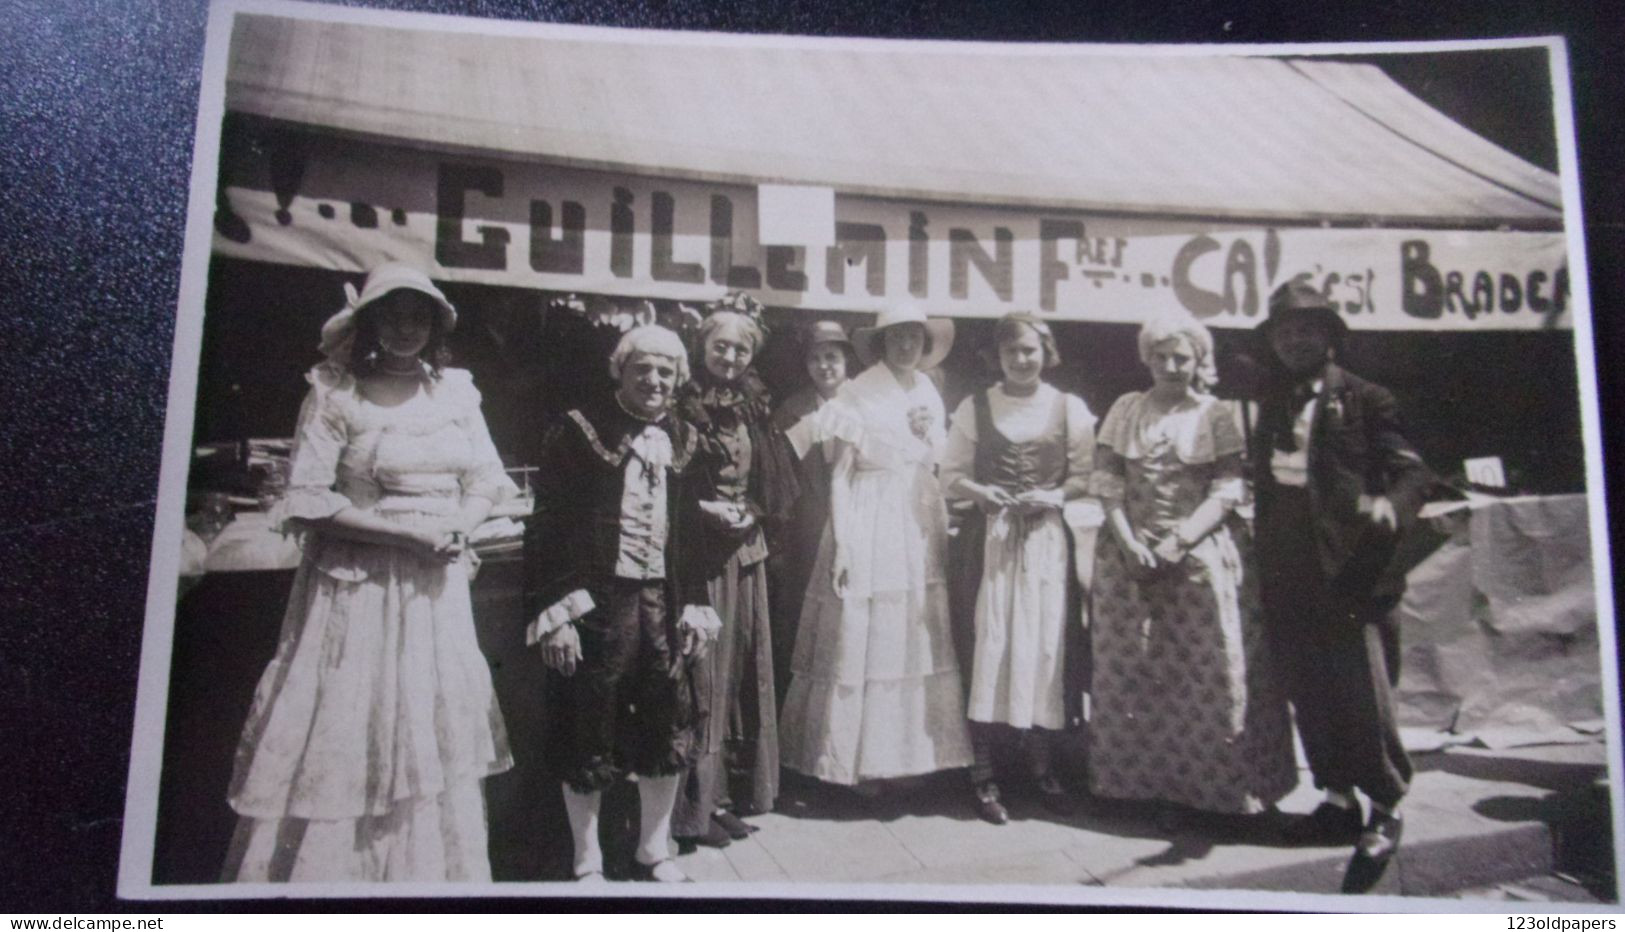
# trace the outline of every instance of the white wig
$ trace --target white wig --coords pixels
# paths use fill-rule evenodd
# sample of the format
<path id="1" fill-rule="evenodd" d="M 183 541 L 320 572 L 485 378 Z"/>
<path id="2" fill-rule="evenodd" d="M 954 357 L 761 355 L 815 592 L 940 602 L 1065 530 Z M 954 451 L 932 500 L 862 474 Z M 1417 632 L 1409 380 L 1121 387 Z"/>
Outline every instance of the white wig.
<path id="1" fill-rule="evenodd" d="M 636 353 L 672 359 L 677 372 L 676 384 L 680 386 L 690 379 L 690 371 L 687 359 L 687 351 L 678 335 L 671 330 L 656 324 L 647 324 L 634 328 L 623 335 L 610 356 L 609 369 L 611 375 L 617 382 L 621 379 L 624 363 Z"/>
<path id="2" fill-rule="evenodd" d="M 1157 312 L 1143 323 L 1138 334 L 1138 350 L 1142 363 L 1149 365 L 1151 350 L 1156 344 L 1172 338 L 1182 338 L 1189 346 L 1197 364 L 1193 385 L 1200 391 L 1209 390 L 1218 382 L 1212 335 L 1208 328 L 1192 315 L 1182 310 Z"/>

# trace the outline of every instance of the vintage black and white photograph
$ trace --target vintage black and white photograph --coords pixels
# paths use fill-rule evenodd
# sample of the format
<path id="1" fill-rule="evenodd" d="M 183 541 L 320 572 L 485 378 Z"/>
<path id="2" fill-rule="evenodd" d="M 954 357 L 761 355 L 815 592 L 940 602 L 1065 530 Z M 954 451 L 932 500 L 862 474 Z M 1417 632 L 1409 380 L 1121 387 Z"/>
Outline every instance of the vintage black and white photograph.
<path id="1" fill-rule="evenodd" d="M 1143 46 L 751 36 L 533 24 L 242 0 L 211 10 L 120 873 L 121 896 L 170 899 L 296 896 L 746 896 L 1360 910 L 1618 904 L 1619 724 L 1603 475 L 1565 49 L 1560 38 L 1385 45 Z"/>

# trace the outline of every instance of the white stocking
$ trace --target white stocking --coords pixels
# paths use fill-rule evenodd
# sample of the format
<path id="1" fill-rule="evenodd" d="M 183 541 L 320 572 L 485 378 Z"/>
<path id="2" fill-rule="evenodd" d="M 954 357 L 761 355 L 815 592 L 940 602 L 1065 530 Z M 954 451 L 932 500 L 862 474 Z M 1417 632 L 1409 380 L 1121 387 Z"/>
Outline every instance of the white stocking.
<path id="1" fill-rule="evenodd" d="M 1359 805 L 1358 800 L 1352 791 L 1341 791 L 1328 788 L 1325 792 L 1325 802 L 1346 810 L 1353 810 L 1358 812 Z"/>
<path id="2" fill-rule="evenodd" d="M 563 796 L 574 841 L 574 874 L 578 877 L 591 873 L 603 871 L 603 857 L 599 836 L 599 817 L 602 794 L 596 791 L 585 793 L 575 791 L 567 784 L 563 784 Z"/>
<path id="3" fill-rule="evenodd" d="M 648 867 L 670 858 L 669 841 L 673 811 L 681 775 L 649 776 L 639 774 L 638 782 L 640 803 L 640 840 L 636 856 L 638 861 Z"/>

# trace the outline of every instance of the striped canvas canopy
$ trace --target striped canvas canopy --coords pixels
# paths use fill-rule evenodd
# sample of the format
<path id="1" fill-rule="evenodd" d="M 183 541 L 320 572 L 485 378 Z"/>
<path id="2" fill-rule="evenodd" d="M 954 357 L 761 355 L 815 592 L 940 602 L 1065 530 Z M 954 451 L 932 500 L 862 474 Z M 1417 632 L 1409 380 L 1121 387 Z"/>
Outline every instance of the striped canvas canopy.
<path id="1" fill-rule="evenodd" d="M 1479 228 L 1557 229 L 1562 220 L 1558 176 L 1510 154 L 1423 103 L 1372 65 L 1321 59 L 1188 54 L 1152 55 L 1126 48 L 926 43 L 661 34 L 569 27 L 500 35 L 240 15 L 236 20 L 227 90 L 227 109 L 375 139 L 647 175 L 733 182 L 829 185 L 841 192 L 917 199 L 1212 219 Z"/>

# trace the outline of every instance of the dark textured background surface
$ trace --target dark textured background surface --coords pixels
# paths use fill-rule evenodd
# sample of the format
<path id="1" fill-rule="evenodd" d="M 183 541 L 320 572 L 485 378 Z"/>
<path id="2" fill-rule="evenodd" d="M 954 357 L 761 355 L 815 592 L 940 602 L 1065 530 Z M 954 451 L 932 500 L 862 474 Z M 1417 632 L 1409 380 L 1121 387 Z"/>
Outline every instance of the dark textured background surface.
<path id="1" fill-rule="evenodd" d="M 206 11 L 203 0 L 64 3 L 0 0 L 0 293 L 4 364 L 0 371 L 4 509 L 0 516 L 0 911 L 154 911 L 113 898 L 168 374 Z M 1625 244 L 1624 32 L 1618 1 L 1374 3 L 1100 2 L 1044 5 L 881 3 L 578 0 L 571 2 L 421 0 L 367 5 L 508 18 L 611 25 L 833 35 L 1037 40 L 1234 42 L 1434 39 L 1564 34 L 1570 38 L 1599 359 L 1625 359 L 1620 253 Z M 1609 451 L 1619 449 L 1625 410 L 1621 379 L 1604 364 L 1600 378 Z"/>

